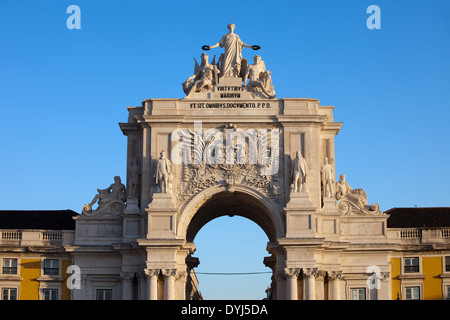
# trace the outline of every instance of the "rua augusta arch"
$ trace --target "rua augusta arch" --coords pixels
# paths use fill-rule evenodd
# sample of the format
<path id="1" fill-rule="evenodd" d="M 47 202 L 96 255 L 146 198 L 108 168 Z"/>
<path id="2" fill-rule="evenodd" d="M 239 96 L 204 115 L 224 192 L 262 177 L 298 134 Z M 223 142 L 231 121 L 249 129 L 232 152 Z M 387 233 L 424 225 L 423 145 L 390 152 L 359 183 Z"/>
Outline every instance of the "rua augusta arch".
<path id="1" fill-rule="evenodd" d="M 99 285 L 113 287 L 123 299 L 197 299 L 195 269 L 199 261 L 195 256 L 194 236 L 208 221 L 223 215 L 240 215 L 257 223 L 264 230 L 269 240 L 264 264 L 273 270 L 271 299 L 348 299 L 350 288 L 366 285 L 368 279 L 375 279 L 376 285 L 368 286 L 371 299 L 390 299 L 389 254 L 393 247 L 387 242 L 386 227 L 387 217 L 376 204 L 369 205 L 366 194 L 362 188 L 352 188 L 343 175 L 336 181 L 334 140 L 343 123 L 333 121 L 333 106 L 322 106 L 316 98 L 277 98 L 271 74 L 260 54 L 248 59 L 241 55 L 261 47 L 244 45 L 235 33 L 233 24 L 218 46 L 203 46 L 200 63 L 195 60 L 194 72 L 182 85 L 185 98 L 159 98 L 145 99 L 140 106 L 128 107 L 128 121 L 119 125 L 128 141 L 126 155 L 127 172 L 126 185 L 122 185 L 119 178 L 108 189 L 99 189 L 94 201 L 82 208 L 83 212 L 76 220 L 75 244 L 66 250 L 72 252 L 74 261 L 81 269 L 85 286 L 76 294 L 79 299 L 91 297 Z M 207 53 L 214 52 L 219 45 L 225 49 L 224 54 L 214 56 L 211 62 Z M 376 278 L 368 268 L 377 265 Z"/>

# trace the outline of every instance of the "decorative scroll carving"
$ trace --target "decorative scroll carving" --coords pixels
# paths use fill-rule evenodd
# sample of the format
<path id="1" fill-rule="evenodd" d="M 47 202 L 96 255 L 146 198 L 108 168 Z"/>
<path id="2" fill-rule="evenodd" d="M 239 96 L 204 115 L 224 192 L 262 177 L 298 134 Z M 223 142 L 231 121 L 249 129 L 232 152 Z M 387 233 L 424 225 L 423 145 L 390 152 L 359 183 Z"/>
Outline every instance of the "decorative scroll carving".
<path id="1" fill-rule="evenodd" d="M 340 280 L 342 277 L 342 271 L 330 271 L 328 272 L 327 273 L 328 279 L 331 280 Z"/>
<path id="2" fill-rule="evenodd" d="M 304 268 L 303 271 L 303 275 L 306 277 L 316 277 L 318 274 L 318 268 Z"/>
<path id="3" fill-rule="evenodd" d="M 370 206 L 367 202 L 367 196 L 365 192 L 362 188 L 352 189 L 349 185 L 345 180 L 345 175 L 341 175 L 340 180 L 336 184 L 336 197 L 338 201 L 337 206 L 340 213 L 344 215 L 383 215 L 384 213 L 380 211 L 379 205 L 375 203 Z"/>
<path id="4" fill-rule="evenodd" d="M 164 277 L 176 277 L 177 275 L 177 269 L 162 269 L 161 272 Z"/>
<path id="5" fill-rule="evenodd" d="M 161 270 L 159 269 L 145 269 L 144 271 L 146 276 L 151 277 L 158 277 L 159 274 Z"/>
<path id="6" fill-rule="evenodd" d="M 114 178 L 115 183 L 110 185 L 107 189 L 97 189 L 98 193 L 89 204 L 85 204 L 82 209 L 83 216 L 84 215 L 90 216 L 88 215 L 104 216 L 102 215 L 119 216 L 124 212 L 126 196 L 126 190 L 125 186 L 121 182 L 119 175 Z M 92 207 L 98 200 L 98 208 L 94 211 Z"/>

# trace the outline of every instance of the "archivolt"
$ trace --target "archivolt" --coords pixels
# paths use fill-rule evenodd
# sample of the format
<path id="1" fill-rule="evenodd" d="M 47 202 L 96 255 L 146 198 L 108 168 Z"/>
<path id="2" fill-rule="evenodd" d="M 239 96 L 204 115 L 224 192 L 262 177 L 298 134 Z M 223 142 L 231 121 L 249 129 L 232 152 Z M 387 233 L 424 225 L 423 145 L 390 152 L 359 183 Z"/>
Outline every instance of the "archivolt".
<path id="1" fill-rule="evenodd" d="M 285 236 L 285 224 L 280 207 L 276 205 L 269 199 L 259 192 L 249 187 L 237 185 L 233 187 L 233 191 L 229 191 L 223 186 L 214 186 L 203 191 L 193 198 L 184 209 L 178 221 L 177 236 L 184 238 L 191 243 L 200 229 L 208 222 L 218 217 L 226 215 L 237 215 L 245 217 L 255 222 L 263 229 L 270 241 L 274 241 Z"/>

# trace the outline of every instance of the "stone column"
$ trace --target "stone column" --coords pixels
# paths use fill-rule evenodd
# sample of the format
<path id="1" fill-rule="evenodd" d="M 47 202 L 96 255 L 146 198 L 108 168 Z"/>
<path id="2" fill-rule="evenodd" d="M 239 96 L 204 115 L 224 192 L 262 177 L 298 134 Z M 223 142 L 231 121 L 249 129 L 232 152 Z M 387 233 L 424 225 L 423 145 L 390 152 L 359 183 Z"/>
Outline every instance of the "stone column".
<path id="1" fill-rule="evenodd" d="M 337 271 L 328 272 L 329 289 L 330 291 L 329 299 L 332 300 L 340 300 L 340 280 L 342 276 L 342 272 Z"/>
<path id="2" fill-rule="evenodd" d="M 318 270 L 317 275 L 315 280 L 316 294 L 316 299 L 319 300 L 324 300 L 324 279 L 326 274 L 325 271 L 321 270 Z"/>
<path id="3" fill-rule="evenodd" d="M 315 300 L 315 278 L 317 274 L 317 268 L 306 268 L 304 269 L 303 270 L 304 280 L 305 296 L 305 300 Z"/>
<path id="4" fill-rule="evenodd" d="M 285 268 L 285 274 L 287 281 L 287 294 L 286 296 L 287 300 L 297 300 L 298 298 L 298 291 L 297 284 L 298 276 L 300 272 L 300 268 Z"/>
<path id="5" fill-rule="evenodd" d="M 122 300 L 132 300 L 133 298 L 133 283 L 134 273 L 132 272 L 122 272 L 120 275 L 122 279 Z"/>
<path id="6" fill-rule="evenodd" d="M 137 273 L 138 287 L 138 300 L 147 300 L 147 281 L 146 277 L 145 272 L 141 271 Z"/>
<path id="7" fill-rule="evenodd" d="M 162 271 L 165 281 L 165 300 L 175 300 L 175 278 L 177 271 L 176 269 L 166 269 Z"/>
<path id="8" fill-rule="evenodd" d="M 159 269 L 145 269 L 145 273 L 147 277 L 147 288 L 148 299 L 151 300 L 157 300 L 158 298 L 158 285 L 157 280 L 158 282 Z"/>

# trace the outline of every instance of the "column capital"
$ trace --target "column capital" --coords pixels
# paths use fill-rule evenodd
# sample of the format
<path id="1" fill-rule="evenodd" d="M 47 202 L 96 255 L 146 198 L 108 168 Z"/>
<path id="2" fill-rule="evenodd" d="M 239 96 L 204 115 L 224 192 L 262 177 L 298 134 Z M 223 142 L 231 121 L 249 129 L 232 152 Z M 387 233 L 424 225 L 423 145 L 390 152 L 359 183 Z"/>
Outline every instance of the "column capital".
<path id="1" fill-rule="evenodd" d="M 129 282 L 133 280 L 134 278 L 134 272 L 122 272 L 121 271 L 120 276 L 122 280 L 122 281 Z"/>
<path id="2" fill-rule="evenodd" d="M 159 275 L 160 269 L 145 269 L 144 272 L 146 276 L 151 277 L 157 277 Z"/>
<path id="3" fill-rule="evenodd" d="M 187 277 L 187 272 L 185 271 L 178 271 L 180 272 L 176 272 L 175 277 L 176 280 L 180 280 L 185 281 Z"/>
<path id="4" fill-rule="evenodd" d="M 318 270 L 316 276 L 316 280 L 320 280 L 320 281 L 324 280 L 325 276 L 326 276 L 326 272 L 322 270 Z"/>
<path id="5" fill-rule="evenodd" d="M 381 272 L 379 276 L 380 278 L 380 280 L 386 280 L 390 278 L 390 272 Z"/>
<path id="6" fill-rule="evenodd" d="M 303 271 L 303 275 L 306 277 L 314 277 L 318 275 L 318 268 L 304 268 Z"/>
<path id="7" fill-rule="evenodd" d="M 284 270 L 284 274 L 286 277 L 287 278 L 297 278 L 300 273 L 301 268 L 285 268 Z"/>
<path id="8" fill-rule="evenodd" d="M 340 280 L 342 277 L 342 271 L 329 271 L 328 273 L 327 271 L 328 277 L 328 279 L 331 280 Z"/>
<path id="9" fill-rule="evenodd" d="M 163 276 L 168 277 L 175 277 L 177 274 L 177 269 L 162 269 L 161 271 L 163 275 Z"/>

